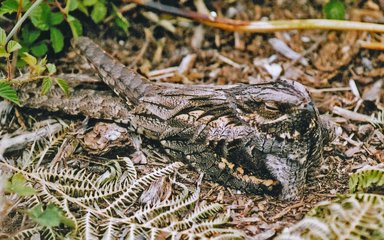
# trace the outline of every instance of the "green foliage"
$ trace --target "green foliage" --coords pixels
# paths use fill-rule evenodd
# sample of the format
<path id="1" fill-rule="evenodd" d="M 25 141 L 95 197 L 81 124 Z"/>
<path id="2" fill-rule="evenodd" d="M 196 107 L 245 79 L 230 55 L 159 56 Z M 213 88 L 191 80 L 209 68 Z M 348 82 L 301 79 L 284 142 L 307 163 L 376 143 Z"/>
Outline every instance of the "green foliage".
<path id="1" fill-rule="evenodd" d="M 362 192 L 348 196 L 339 196 L 335 201 L 328 201 L 321 203 L 310 211 L 304 219 L 292 226 L 284 230 L 277 240 L 294 239 L 384 239 L 384 197 L 380 190 L 384 184 L 383 169 L 376 167 L 369 167 L 361 170 L 351 175 L 349 183 L 351 193 Z M 367 193 L 367 191 L 372 192 L 377 192 L 377 194 Z"/>
<path id="2" fill-rule="evenodd" d="M 1 97 L 10 101 L 18 105 L 20 105 L 20 102 L 16 92 L 8 83 L 4 82 L 0 82 L 0 97 Z"/>
<path id="3" fill-rule="evenodd" d="M 50 39 L 53 49 L 55 53 L 59 52 L 63 49 L 64 43 L 64 37 L 60 30 L 56 26 L 62 23 L 64 19 L 63 13 L 57 12 L 52 12 L 50 7 L 45 3 L 41 3 L 38 7 L 34 9 L 30 16 L 32 24 L 39 30 L 44 31 L 50 31 Z"/>
<path id="4" fill-rule="evenodd" d="M 30 27 L 27 25 L 27 26 L 22 28 L 21 31 L 21 38 L 20 40 L 22 47 L 20 54 L 22 54 L 25 52 L 31 52 L 34 56 L 38 57 L 42 57 L 47 53 L 48 49 L 48 47 L 44 41 L 39 41 L 38 39 L 42 32 L 38 29 L 34 29 Z"/>
<path id="5" fill-rule="evenodd" d="M 113 4 L 112 5 L 113 10 L 113 14 L 115 17 L 115 24 L 127 34 L 128 34 L 129 23 L 127 19 L 120 13 L 117 7 Z"/>
<path id="6" fill-rule="evenodd" d="M 63 79 L 59 78 L 54 79 L 56 80 L 57 85 L 61 88 L 63 92 L 67 95 L 69 94 L 69 86 L 67 82 Z"/>
<path id="7" fill-rule="evenodd" d="M 20 196 L 30 196 L 36 194 L 36 192 L 34 188 L 26 185 L 27 182 L 24 176 L 20 173 L 17 173 L 13 175 L 11 179 L 6 182 L 6 186 L 5 187 L 6 191 L 11 193 L 15 193 Z"/>
<path id="8" fill-rule="evenodd" d="M 323 12 L 325 16 L 326 19 L 331 19 L 344 20 L 345 18 L 345 7 L 342 1 L 338 0 L 330 0 L 330 1 L 326 3 L 323 7 Z"/>
<path id="9" fill-rule="evenodd" d="M 41 94 L 44 95 L 48 93 L 48 92 L 51 88 L 53 84 L 53 82 L 51 78 L 44 78 L 42 83 Z"/>
<path id="10" fill-rule="evenodd" d="M 31 53 L 38 57 L 44 56 L 50 48 L 55 53 L 59 53 L 64 49 L 64 45 L 66 34 L 64 34 L 69 26 L 73 37 L 76 38 L 82 35 L 83 31 L 82 23 L 75 16 L 81 16 L 81 14 L 91 18 L 94 23 L 98 24 L 104 21 L 107 16 L 111 16 L 114 20 L 116 26 L 126 32 L 129 25 L 127 20 L 118 10 L 113 4 L 105 0 L 80 0 L 52 1 L 46 0 L 34 9 L 29 17 L 30 21 L 25 22 L 21 31 L 21 43 L 23 47 L 22 52 L 26 52 L 31 51 Z M 19 0 L 5 0 L 0 6 L 0 15 L 9 15 L 14 16 L 20 10 L 23 13 L 27 11 L 31 5 L 31 0 L 25 0 L 21 1 L 22 7 L 19 9 Z M 48 35 L 50 39 L 46 39 Z"/>
<path id="11" fill-rule="evenodd" d="M 0 16 L 6 14 L 10 14 L 15 13 L 18 11 L 19 5 L 19 1 L 17 0 L 6 0 L 1 4 L 0 9 Z M 21 1 L 22 5 L 22 10 L 25 11 L 31 6 L 31 2 L 28 0 L 23 0 Z"/>
<path id="12" fill-rule="evenodd" d="M 15 52 L 21 48 L 21 45 L 17 42 L 13 40 L 12 40 L 7 43 L 6 41 L 6 37 L 7 37 L 5 32 L 4 29 L 0 28 L 0 60 L 4 57 L 9 65 L 10 57 L 11 53 Z M 20 105 L 19 99 L 15 90 L 11 87 L 9 83 L 5 81 L 0 79 L 0 97 L 1 97 L 10 101 L 16 104 Z"/>
<path id="13" fill-rule="evenodd" d="M 6 41 L 6 37 L 7 37 L 5 32 L 4 29 L 0 28 L 0 58 L 9 58 L 11 53 L 21 49 L 21 45 L 17 42 L 13 40 L 12 40 L 7 43 Z"/>
<path id="14" fill-rule="evenodd" d="M 57 227 L 62 223 L 72 228 L 76 227 L 74 223 L 71 219 L 67 218 L 59 208 L 53 204 L 49 204 L 44 210 L 42 204 L 38 204 L 31 209 L 27 211 L 28 216 L 29 216 L 36 222 L 42 226 L 50 228 L 53 227 Z"/>
<path id="15" fill-rule="evenodd" d="M 350 191 L 351 193 L 362 192 L 381 191 L 384 185 L 384 169 L 376 167 L 367 167 L 369 168 L 364 168 L 351 175 L 349 181 L 349 185 Z"/>

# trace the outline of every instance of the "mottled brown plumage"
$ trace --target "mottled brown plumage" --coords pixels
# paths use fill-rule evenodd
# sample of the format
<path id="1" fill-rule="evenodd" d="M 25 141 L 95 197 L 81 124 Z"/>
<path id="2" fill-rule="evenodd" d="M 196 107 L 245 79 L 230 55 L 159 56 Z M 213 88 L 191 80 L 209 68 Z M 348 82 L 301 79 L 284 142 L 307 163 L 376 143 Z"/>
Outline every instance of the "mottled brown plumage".
<path id="1" fill-rule="evenodd" d="M 329 139 L 328 131 L 304 86 L 294 81 L 281 79 L 275 82 L 250 85 L 232 85 L 223 87 L 203 85 L 188 86 L 175 84 L 153 83 L 116 61 L 102 50 L 92 40 L 81 36 L 74 46 L 95 66 L 102 78 L 121 98 L 115 97 L 104 92 L 100 95 L 83 91 L 66 100 L 61 100 L 51 93 L 49 102 L 36 96 L 30 99 L 28 104 L 32 107 L 42 106 L 50 110 L 63 110 L 70 114 L 84 114 L 91 117 L 117 120 L 129 125 L 129 129 L 143 136 L 159 146 L 172 160 L 184 162 L 206 173 L 207 177 L 211 180 L 230 187 L 252 193 L 281 190 L 281 197 L 285 199 L 294 199 L 302 196 L 308 173 L 321 163 L 324 143 Z M 77 106 L 82 106 L 89 101 L 98 106 L 82 109 L 76 106 L 79 98 L 83 102 Z M 115 103 L 117 110 L 112 107 Z"/>

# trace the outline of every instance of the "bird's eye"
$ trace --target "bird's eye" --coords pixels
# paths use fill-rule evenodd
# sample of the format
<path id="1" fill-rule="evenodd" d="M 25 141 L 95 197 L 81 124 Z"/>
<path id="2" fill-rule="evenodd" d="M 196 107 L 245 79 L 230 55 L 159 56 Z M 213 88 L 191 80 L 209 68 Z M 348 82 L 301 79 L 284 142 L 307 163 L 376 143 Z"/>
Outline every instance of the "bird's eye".
<path id="1" fill-rule="evenodd" d="M 266 109 L 270 111 L 279 111 L 279 109 L 276 103 L 274 102 L 266 102 L 264 103 L 265 109 Z"/>

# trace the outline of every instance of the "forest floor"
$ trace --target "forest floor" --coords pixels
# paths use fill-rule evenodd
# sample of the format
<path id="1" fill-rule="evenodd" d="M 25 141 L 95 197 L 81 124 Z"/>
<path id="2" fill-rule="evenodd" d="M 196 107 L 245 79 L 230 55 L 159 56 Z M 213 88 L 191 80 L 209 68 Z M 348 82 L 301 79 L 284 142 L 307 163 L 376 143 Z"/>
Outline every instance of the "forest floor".
<path id="1" fill-rule="evenodd" d="M 128 36 L 114 34 L 113 30 L 104 28 L 84 33 L 96 41 L 112 55 L 124 64 L 137 70 L 154 81 L 169 82 L 184 84 L 214 84 L 221 85 L 241 83 L 254 83 L 281 77 L 298 81 L 306 86 L 321 114 L 327 114 L 339 127 L 339 136 L 331 143 L 325 147 L 325 156 L 318 176 L 308 184 L 303 198 L 292 202 L 282 201 L 273 196 L 243 194 L 203 180 L 200 199 L 209 203 L 221 203 L 231 210 L 232 219 L 227 226 L 245 231 L 248 236 L 258 239 L 268 239 L 273 237 L 284 228 L 302 219 L 309 210 L 321 201 L 332 200 L 338 194 L 348 193 L 348 178 L 351 173 L 366 165 L 376 165 L 384 161 L 384 134 L 381 128 L 372 126 L 368 121 L 352 121 L 355 112 L 369 116 L 384 109 L 384 51 L 363 49 L 359 43 L 375 37 L 366 32 L 311 30 L 268 33 L 246 33 L 230 32 L 201 25 L 192 21 L 156 13 L 161 21 L 156 22 L 148 20 L 150 10 L 139 7 L 128 10 L 130 26 Z M 208 7 L 225 17 L 246 20 L 261 20 L 322 18 L 321 5 L 313 1 L 259 1 L 265 4 L 256 4 L 251 1 L 211 1 Z M 383 7 L 368 0 L 369 4 L 347 6 L 348 19 L 361 20 L 383 21 Z M 70 50 L 56 62 L 62 72 L 72 73 L 79 63 L 74 51 Z M 303 56 L 298 60 L 285 56 L 280 44 L 286 44 L 291 50 Z M 198 179 L 198 174 L 192 170 L 186 170 L 182 173 L 191 177 L 190 185 L 195 186 L 194 179 Z M 139 167 L 143 172 L 150 171 L 151 167 L 159 164 L 151 162 Z M 350 115 L 336 114 L 338 108 L 353 111 Z M 183 59 L 189 64 L 181 65 Z M 191 7 L 187 4 L 178 7 Z"/>
<path id="2" fill-rule="evenodd" d="M 110 39 L 111 34 L 107 30 L 103 34 L 97 33 L 99 41 L 114 56 L 126 65 L 134 67 L 155 81 L 172 82 L 187 84 L 211 83 L 220 85 L 242 83 L 251 83 L 272 79 L 277 76 L 296 80 L 307 86 L 321 114 L 327 114 L 340 128 L 339 137 L 325 148 L 325 157 L 320 174 L 308 186 L 304 197 L 300 200 L 292 202 L 281 201 L 272 196 L 256 196 L 241 194 L 224 188 L 216 184 L 203 181 L 201 199 L 206 201 L 223 203 L 232 210 L 232 218 L 231 227 L 243 230 L 250 236 L 256 236 L 260 239 L 266 239 L 273 236 L 283 228 L 292 224 L 303 218 L 306 213 L 319 202 L 332 199 L 338 194 L 348 193 L 348 178 L 351 173 L 366 165 L 375 165 L 384 161 L 384 136 L 383 131 L 366 122 L 351 121 L 349 116 L 334 114 L 334 107 L 338 107 L 370 116 L 374 112 L 384 109 L 383 99 L 384 52 L 360 48 L 360 41 L 367 40 L 369 34 L 365 32 L 347 31 L 327 31 L 315 30 L 280 32 L 264 34 L 256 33 L 234 33 L 208 27 L 188 21 L 171 19 L 167 16 L 158 14 L 163 21 L 168 21 L 175 26 L 174 32 L 170 32 L 143 17 L 148 10 L 142 9 L 140 14 L 132 9 L 131 29 L 127 40 Z M 244 20 L 318 18 L 322 17 L 321 7 L 312 1 L 301 4 L 297 1 L 273 1 L 260 5 L 254 4 L 250 1 L 235 1 L 231 5 L 214 0 L 209 7 L 227 17 Z M 348 11 L 350 19 L 361 20 L 383 18 L 382 10 L 372 8 L 367 4 L 363 6 L 349 6 Z M 273 45 L 271 39 L 276 39 L 284 43 L 293 51 L 303 55 L 300 61 L 282 56 L 284 51 Z M 178 72 L 182 60 L 187 56 L 192 58 L 182 76 Z M 144 28 L 148 29 L 148 35 L 143 34 Z M 280 68 L 285 70 L 279 74 Z"/>

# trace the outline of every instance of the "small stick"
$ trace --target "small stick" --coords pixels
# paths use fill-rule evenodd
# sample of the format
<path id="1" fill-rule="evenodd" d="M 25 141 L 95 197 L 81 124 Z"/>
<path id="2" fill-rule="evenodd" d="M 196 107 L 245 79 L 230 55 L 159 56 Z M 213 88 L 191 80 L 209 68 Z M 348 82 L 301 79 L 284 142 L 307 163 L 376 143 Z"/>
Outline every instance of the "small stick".
<path id="1" fill-rule="evenodd" d="M 372 122 L 372 118 L 369 116 L 355 112 L 345 109 L 335 106 L 333 109 L 333 113 L 334 113 L 343 117 L 347 119 L 348 119 L 360 122 Z"/>
<path id="2" fill-rule="evenodd" d="M 261 21 L 251 21 L 237 20 L 213 16 L 208 15 L 192 11 L 185 10 L 170 6 L 164 5 L 160 3 L 149 0 L 125 0 L 125 2 L 132 2 L 142 6 L 175 15 L 194 20 L 203 24 L 217 28 L 230 31 L 257 32 L 271 32 L 292 30 L 315 29 L 338 30 L 342 31 L 349 30 L 353 30 L 375 32 L 384 32 L 384 24 L 376 24 L 363 22 L 339 20 L 319 19 L 307 19 L 285 20 Z"/>
<path id="3" fill-rule="evenodd" d="M 285 208 L 274 216 L 273 216 L 269 219 L 272 221 L 274 221 L 282 217 L 293 209 L 298 208 L 304 205 L 304 203 L 305 202 L 301 201 L 297 203 L 289 206 Z"/>

